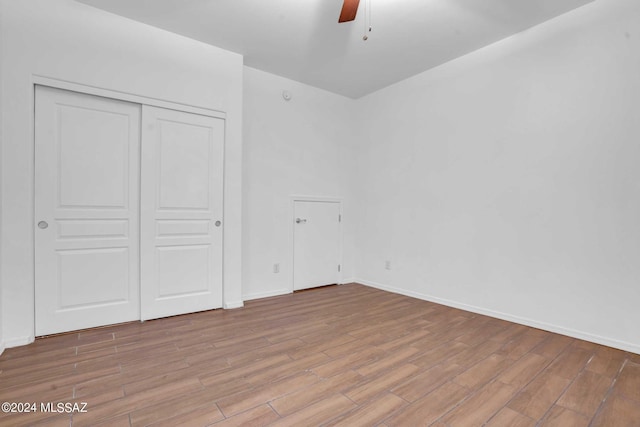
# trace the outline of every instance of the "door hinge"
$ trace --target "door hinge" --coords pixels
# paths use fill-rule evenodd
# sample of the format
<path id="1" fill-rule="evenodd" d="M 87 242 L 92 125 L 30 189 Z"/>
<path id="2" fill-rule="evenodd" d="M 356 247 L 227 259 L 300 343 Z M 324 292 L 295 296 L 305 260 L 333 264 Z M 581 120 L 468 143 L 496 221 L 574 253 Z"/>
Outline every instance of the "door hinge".
<path id="1" fill-rule="evenodd" d="M 341 270 L 341 266 L 339 263 L 338 268 L 338 272 L 342 271 Z"/>

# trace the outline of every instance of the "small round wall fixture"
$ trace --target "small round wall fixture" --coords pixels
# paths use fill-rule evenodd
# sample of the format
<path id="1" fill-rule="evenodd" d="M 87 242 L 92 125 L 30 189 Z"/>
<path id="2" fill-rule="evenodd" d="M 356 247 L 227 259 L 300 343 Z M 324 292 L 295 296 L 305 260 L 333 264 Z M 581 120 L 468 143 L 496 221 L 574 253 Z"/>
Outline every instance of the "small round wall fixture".
<path id="1" fill-rule="evenodd" d="M 289 91 L 285 90 L 282 92 L 282 96 L 285 101 L 290 101 L 292 97 L 292 95 Z"/>

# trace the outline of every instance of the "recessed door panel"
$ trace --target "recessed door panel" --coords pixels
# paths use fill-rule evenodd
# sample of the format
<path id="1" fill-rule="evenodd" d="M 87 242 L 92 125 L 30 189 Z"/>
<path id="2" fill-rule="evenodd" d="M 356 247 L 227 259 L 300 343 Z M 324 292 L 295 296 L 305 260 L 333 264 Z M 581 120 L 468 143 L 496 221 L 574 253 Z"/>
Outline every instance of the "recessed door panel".
<path id="1" fill-rule="evenodd" d="M 205 295 L 209 292 L 210 273 L 212 268 L 211 261 L 210 245 L 188 245 L 166 246 L 157 248 L 158 284 L 158 299 L 201 294 Z"/>
<path id="2" fill-rule="evenodd" d="M 158 189 L 160 193 L 158 208 L 172 210 L 200 210 L 205 211 L 209 209 L 211 190 L 211 183 L 209 178 L 211 158 L 211 127 L 194 124 L 158 119 L 157 123 L 159 140 L 158 154 L 160 158 L 158 171 L 160 176 Z"/>
<path id="3" fill-rule="evenodd" d="M 157 221 L 157 238 L 170 238 L 181 237 L 185 238 L 192 237 L 207 237 L 211 232 L 211 221 L 207 219 L 208 220 L 161 220 Z"/>
<path id="4" fill-rule="evenodd" d="M 59 161 L 58 190 L 60 207 L 69 208 L 73 207 L 86 208 L 126 208 L 128 196 L 129 170 L 129 129 L 131 117 L 127 114 L 73 105 L 58 104 L 56 108 L 58 119 L 57 127 L 58 135 L 54 140 L 57 144 L 56 151 Z"/>
<path id="5" fill-rule="evenodd" d="M 59 310 L 86 308 L 125 303 L 130 299 L 130 272 L 131 266 L 128 248 L 102 248 L 100 249 L 63 250 L 57 251 L 59 263 Z"/>
<path id="6" fill-rule="evenodd" d="M 38 86 L 36 92 L 35 135 L 35 248 L 36 336 L 134 320 L 139 318 L 139 250 L 138 229 L 140 105 Z"/>
<path id="7" fill-rule="evenodd" d="M 61 219 L 57 221 L 58 230 L 57 235 L 59 240 L 89 239 L 100 238 L 125 239 L 129 237 L 129 222 L 125 219 Z"/>
<path id="8" fill-rule="evenodd" d="M 143 106 L 141 229 L 141 284 L 142 300 L 141 311 L 143 320 L 222 307 L 222 223 L 224 120 L 206 116 Z"/>

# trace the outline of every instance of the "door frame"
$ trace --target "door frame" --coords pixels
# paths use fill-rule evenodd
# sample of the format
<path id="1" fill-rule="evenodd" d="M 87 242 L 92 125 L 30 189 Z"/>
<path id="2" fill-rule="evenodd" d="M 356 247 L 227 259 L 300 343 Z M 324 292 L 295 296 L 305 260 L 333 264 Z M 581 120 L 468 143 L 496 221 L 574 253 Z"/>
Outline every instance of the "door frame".
<path id="1" fill-rule="evenodd" d="M 294 292 L 295 250 L 295 206 L 296 202 L 314 202 L 337 203 L 339 207 L 339 214 L 341 218 L 339 224 L 339 252 L 338 256 L 339 264 L 341 267 L 338 276 L 338 284 L 342 284 L 344 277 L 343 248 L 344 244 L 343 229 L 343 198 L 339 197 L 311 196 L 303 195 L 290 195 L 290 214 L 289 241 L 291 268 L 289 280 L 289 289 L 292 294 Z"/>
<path id="2" fill-rule="evenodd" d="M 228 116 L 225 112 L 184 104 L 108 89 L 42 76 L 33 74 L 31 79 L 30 92 L 30 97 L 33 107 L 30 111 L 30 132 L 32 160 L 35 164 L 36 147 L 35 134 L 35 125 L 36 87 L 41 86 L 121 101 L 139 104 L 141 107 L 145 105 L 211 117 L 225 120 L 225 136 L 223 148 L 223 153 L 226 153 L 227 130 L 226 121 Z M 35 238 L 35 196 L 35 167 L 32 174 L 31 203 L 31 214 L 32 230 L 30 238 L 32 262 L 35 262 L 36 243 Z M 33 264 L 31 286 L 33 299 L 32 328 L 33 334 L 24 341 L 16 341 L 17 345 L 24 345 L 34 341 L 36 336 L 36 324 L 35 295 L 36 289 L 35 264 Z M 222 298 L 223 308 L 233 308 L 242 307 L 242 302 L 227 301 L 225 297 L 225 282 L 223 273 L 222 282 Z M 226 158 L 223 158 L 223 219 L 226 205 Z M 225 236 L 224 227 L 222 239 L 222 270 L 225 270 Z M 140 243 L 140 235 L 137 239 Z"/>

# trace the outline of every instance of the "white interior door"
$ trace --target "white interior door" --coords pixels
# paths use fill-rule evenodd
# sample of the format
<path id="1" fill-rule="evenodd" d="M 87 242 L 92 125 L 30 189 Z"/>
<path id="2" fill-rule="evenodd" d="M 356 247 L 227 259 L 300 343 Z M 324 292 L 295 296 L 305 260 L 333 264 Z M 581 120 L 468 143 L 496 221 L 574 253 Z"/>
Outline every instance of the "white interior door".
<path id="1" fill-rule="evenodd" d="M 140 105 L 44 87 L 36 87 L 35 135 L 35 281 L 36 335 L 43 335 L 139 319 L 139 237 L 137 233 L 139 214 L 139 139 Z"/>
<path id="2" fill-rule="evenodd" d="M 216 118 L 153 107 L 143 106 L 142 136 L 141 233 L 141 308 L 142 320 L 222 307 L 222 235 L 224 120 Z"/>
<path id="3" fill-rule="evenodd" d="M 294 201 L 294 290 L 304 289 L 331 284 L 339 283 L 340 278 L 341 235 L 340 218 L 340 202 L 312 201 Z"/>

